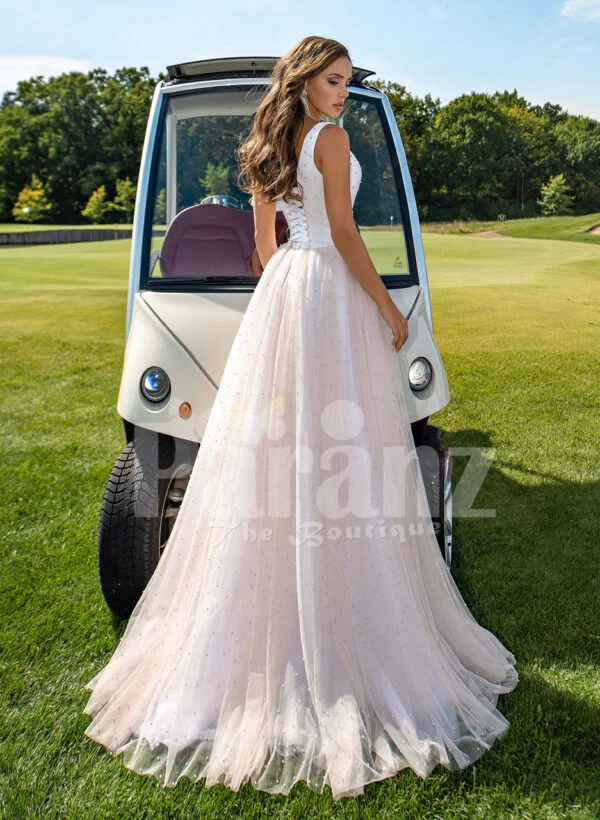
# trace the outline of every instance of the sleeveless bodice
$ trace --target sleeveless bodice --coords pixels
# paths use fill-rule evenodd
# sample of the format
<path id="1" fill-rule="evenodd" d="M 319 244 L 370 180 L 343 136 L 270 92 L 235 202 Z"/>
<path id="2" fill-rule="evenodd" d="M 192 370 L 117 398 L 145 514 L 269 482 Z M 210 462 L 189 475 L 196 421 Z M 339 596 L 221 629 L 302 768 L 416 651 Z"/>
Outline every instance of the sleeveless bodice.
<path id="1" fill-rule="evenodd" d="M 297 185 L 292 191 L 303 196 L 303 202 L 282 198 L 282 210 L 289 227 L 289 242 L 293 247 L 312 248 L 334 245 L 325 203 L 323 178 L 314 161 L 314 151 L 317 135 L 324 126 L 329 125 L 341 127 L 327 121 L 321 121 L 311 128 L 305 136 L 298 160 L 297 178 L 302 187 L 302 194 Z M 351 151 L 350 156 L 350 176 L 351 200 L 353 205 L 361 182 L 362 170 L 359 161 Z"/>

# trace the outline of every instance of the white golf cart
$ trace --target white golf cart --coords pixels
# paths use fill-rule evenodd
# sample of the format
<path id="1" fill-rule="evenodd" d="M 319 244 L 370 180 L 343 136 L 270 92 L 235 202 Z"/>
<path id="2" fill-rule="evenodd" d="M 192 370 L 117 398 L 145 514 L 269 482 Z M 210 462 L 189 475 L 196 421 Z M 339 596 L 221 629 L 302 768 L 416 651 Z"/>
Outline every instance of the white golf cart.
<path id="1" fill-rule="evenodd" d="M 157 83 L 149 115 L 138 183 L 131 252 L 124 364 L 117 409 L 123 420 L 127 444 L 116 460 L 104 497 L 99 528 L 99 570 L 102 592 L 112 612 L 128 617 L 159 562 L 180 506 L 233 340 L 257 282 L 253 214 L 248 196 L 238 189 L 234 150 L 242 133 L 247 133 L 261 98 L 269 86 L 276 57 L 234 57 L 168 66 L 170 81 Z M 348 131 L 352 148 L 361 163 L 364 177 L 354 206 L 355 221 L 383 280 L 409 324 L 409 337 L 397 356 L 404 380 L 413 434 L 439 545 L 448 567 L 452 558 L 451 454 L 441 443 L 441 429 L 427 423 L 428 417 L 450 402 L 445 371 L 434 340 L 428 281 L 415 199 L 403 146 L 388 98 L 364 80 L 374 72 L 355 67 L 349 97 L 337 121 Z M 278 243 L 286 241 L 287 222 L 280 210 L 276 219 Z"/>

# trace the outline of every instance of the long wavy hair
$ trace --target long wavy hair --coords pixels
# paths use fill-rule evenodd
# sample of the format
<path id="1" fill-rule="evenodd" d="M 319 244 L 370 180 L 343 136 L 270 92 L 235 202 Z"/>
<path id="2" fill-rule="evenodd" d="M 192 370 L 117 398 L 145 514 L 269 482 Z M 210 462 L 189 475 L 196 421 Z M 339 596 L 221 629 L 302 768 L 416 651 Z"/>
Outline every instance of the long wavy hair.
<path id="1" fill-rule="evenodd" d="M 238 177 L 238 188 L 251 195 L 260 193 L 269 201 L 282 198 L 300 200 L 301 196 L 295 195 L 292 190 L 297 184 L 297 159 L 295 151 L 295 139 L 304 122 L 305 110 L 300 96 L 306 82 L 322 71 L 337 58 L 344 56 L 350 59 L 347 48 L 336 40 L 315 36 L 307 36 L 277 61 L 271 73 L 272 85 L 257 109 L 250 132 L 236 149 L 236 157 L 240 171 Z"/>

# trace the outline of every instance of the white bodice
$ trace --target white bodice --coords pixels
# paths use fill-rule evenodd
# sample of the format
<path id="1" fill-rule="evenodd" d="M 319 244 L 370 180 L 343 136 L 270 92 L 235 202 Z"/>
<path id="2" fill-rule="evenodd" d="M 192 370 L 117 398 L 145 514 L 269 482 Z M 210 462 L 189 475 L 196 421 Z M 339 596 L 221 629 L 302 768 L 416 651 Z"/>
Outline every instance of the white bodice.
<path id="1" fill-rule="evenodd" d="M 324 126 L 341 127 L 327 121 L 320 121 L 307 132 L 298 158 L 297 178 L 303 189 L 303 202 L 282 198 L 282 209 L 290 230 L 289 241 L 294 247 L 313 248 L 333 245 L 329 221 L 326 209 L 323 180 L 323 176 L 316 166 L 314 159 L 314 151 L 317 135 Z M 358 159 L 350 151 L 350 176 L 351 200 L 353 206 L 362 178 L 362 170 Z M 293 193 L 300 193 L 298 186 L 294 186 Z"/>

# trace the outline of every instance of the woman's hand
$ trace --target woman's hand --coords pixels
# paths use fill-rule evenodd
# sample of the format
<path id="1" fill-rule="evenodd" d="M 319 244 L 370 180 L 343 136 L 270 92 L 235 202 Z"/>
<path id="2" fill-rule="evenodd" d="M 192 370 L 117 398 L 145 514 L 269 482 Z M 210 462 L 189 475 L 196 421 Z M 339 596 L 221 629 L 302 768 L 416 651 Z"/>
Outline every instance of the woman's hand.
<path id="1" fill-rule="evenodd" d="M 257 277 L 261 275 L 263 271 L 263 267 L 261 263 L 260 258 L 256 246 L 255 246 L 252 253 L 249 257 L 246 257 L 246 260 L 252 270 L 253 274 Z"/>
<path id="2" fill-rule="evenodd" d="M 393 332 L 393 345 L 397 353 L 408 337 L 408 323 L 406 319 L 391 298 L 383 305 L 379 307 L 380 314 L 386 322 Z"/>

